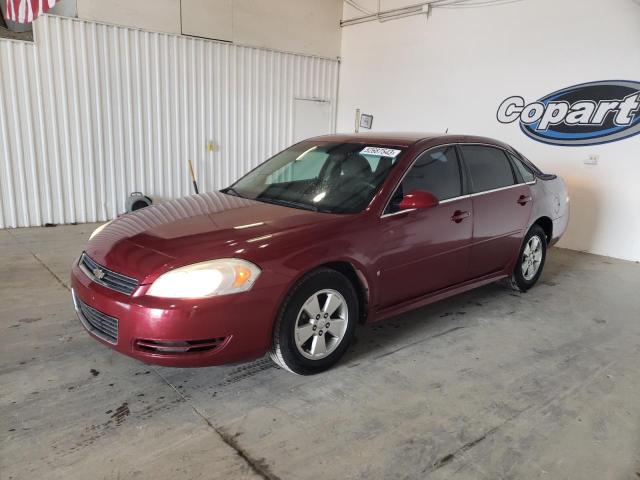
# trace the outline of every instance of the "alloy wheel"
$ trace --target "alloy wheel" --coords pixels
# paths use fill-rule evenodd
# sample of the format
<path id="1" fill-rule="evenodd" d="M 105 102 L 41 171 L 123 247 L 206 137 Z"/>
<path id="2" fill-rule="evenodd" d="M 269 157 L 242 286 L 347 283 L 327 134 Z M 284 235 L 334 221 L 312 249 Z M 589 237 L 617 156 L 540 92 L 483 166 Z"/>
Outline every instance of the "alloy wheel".
<path id="1" fill-rule="evenodd" d="M 522 275 L 526 281 L 531 281 L 537 274 L 542 262 L 543 250 L 542 252 L 543 246 L 541 239 L 537 235 L 533 235 L 528 241 L 523 252 L 522 261 Z"/>
<path id="2" fill-rule="evenodd" d="M 344 298 L 338 291 L 331 289 L 323 289 L 313 294 L 307 299 L 298 313 L 295 326 L 295 343 L 300 354 L 311 360 L 317 360 L 327 357 L 336 349 L 343 339 L 347 330 L 349 313 L 347 304 Z"/>

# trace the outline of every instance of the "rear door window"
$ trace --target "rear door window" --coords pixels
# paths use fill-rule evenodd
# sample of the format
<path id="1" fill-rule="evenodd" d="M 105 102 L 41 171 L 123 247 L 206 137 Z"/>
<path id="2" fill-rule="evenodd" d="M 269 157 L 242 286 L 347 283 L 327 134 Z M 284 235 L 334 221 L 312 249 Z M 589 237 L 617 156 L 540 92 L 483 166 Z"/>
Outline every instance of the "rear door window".
<path id="1" fill-rule="evenodd" d="M 469 169 L 474 193 L 482 192 L 510 186 L 516 184 L 513 170 L 509 161 L 505 153 L 500 149 L 488 146 L 478 145 L 461 145 L 462 154 Z"/>

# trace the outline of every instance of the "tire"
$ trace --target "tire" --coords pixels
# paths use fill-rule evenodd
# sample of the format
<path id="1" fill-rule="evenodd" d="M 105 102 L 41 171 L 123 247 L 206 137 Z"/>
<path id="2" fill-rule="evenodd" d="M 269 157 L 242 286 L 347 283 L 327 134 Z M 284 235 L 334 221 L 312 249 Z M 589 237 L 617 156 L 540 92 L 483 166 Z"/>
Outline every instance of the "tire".
<path id="1" fill-rule="evenodd" d="M 525 236 L 523 242 L 517 261 L 511 276 L 506 279 L 506 285 L 516 291 L 525 292 L 536 284 L 542 273 L 546 258 L 547 248 L 547 239 L 544 231 L 539 225 L 535 224 L 530 229 Z M 538 260 L 532 263 L 531 256 L 527 251 L 531 252 L 533 245 L 539 245 L 540 248 L 539 255 L 534 254 L 533 258 Z M 525 257 L 530 260 L 525 264 Z"/>
<path id="2" fill-rule="evenodd" d="M 327 370 L 337 363 L 346 351 L 353 337 L 355 326 L 359 317 L 357 294 L 351 282 L 342 274 L 332 269 L 321 268 L 306 275 L 295 285 L 284 300 L 274 327 L 272 346 L 269 353 L 272 360 L 282 368 L 299 375 L 311 375 Z"/>

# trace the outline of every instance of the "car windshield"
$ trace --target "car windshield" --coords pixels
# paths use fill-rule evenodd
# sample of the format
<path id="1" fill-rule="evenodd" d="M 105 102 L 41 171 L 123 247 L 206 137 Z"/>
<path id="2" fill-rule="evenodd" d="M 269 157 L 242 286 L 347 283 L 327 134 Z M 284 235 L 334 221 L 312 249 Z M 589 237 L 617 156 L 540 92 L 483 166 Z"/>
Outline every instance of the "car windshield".
<path id="1" fill-rule="evenodd" d="M 335 213 L 357 213 L 366 208 L 402 153 L 402 149 L 352 143 L 332 142 L 313 142 L 309 141 L 297 144 L 271 158 L 222 192 L 259 201 L 315 211 Z"/>

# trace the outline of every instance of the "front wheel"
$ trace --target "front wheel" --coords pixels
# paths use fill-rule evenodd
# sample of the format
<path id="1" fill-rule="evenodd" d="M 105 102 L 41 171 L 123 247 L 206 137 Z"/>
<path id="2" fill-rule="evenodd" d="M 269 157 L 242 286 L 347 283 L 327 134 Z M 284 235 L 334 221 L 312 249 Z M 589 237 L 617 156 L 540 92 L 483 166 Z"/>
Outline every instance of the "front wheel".
<path id="1" fill-rule="evenodd" d="M 357 295 L 351 282 L 342 274 L 334 270 L 322 268 L 308 274 L 299 281 L 288 295 L 281 308 L 274 330 L 272 347 L 270 351 L 270 357 L 277 365 L 296 374 L 307 375 L 318 373 L 332 367 L 342 356 L 350 344 L 358 317 L 358 306 Z"/>
<path id="2" fill-rule="evenodd" d="M 524 292 L 535 285 L 539 278 L 542 272 L 546 258 L 547 246 L 547 238 L 543 229 L 538 225 L 533 225 L 525 237 L 523 243 L 519 256 L 512 274 L 507 280 L 508 286 L 518 291 Z"/>

